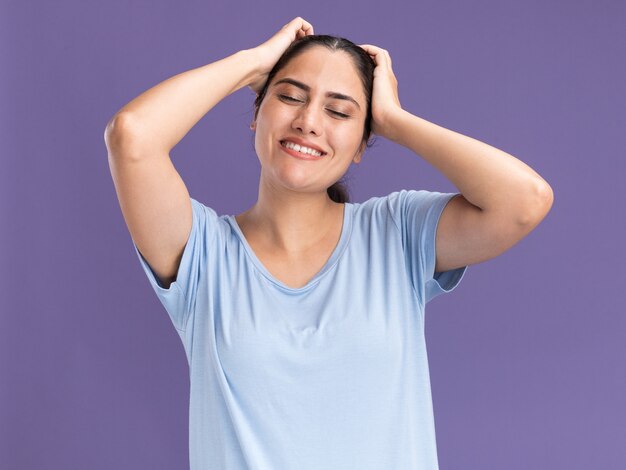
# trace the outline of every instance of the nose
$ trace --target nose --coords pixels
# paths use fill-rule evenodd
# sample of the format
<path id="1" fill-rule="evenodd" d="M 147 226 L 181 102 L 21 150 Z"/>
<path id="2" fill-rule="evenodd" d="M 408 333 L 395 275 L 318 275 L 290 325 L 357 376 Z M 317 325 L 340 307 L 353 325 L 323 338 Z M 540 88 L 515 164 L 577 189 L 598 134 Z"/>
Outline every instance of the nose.
<path id="1" fill-rule="evenodd" d="M 300 108 L 292 123 L 292 128 L 300 130 L 303 134 L 313 134 L 319 137 L 322 133 L 322 118 L 320 115 L 321 110 L 318 110 L 316 105 L 311 102 Z"/>

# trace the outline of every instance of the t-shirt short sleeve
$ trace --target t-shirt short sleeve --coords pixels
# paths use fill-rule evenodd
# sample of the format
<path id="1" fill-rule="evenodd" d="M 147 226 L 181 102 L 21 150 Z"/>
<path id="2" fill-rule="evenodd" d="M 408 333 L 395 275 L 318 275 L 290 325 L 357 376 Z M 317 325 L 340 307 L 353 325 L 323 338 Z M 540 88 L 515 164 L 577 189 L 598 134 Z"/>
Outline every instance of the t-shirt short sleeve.
<path id="1" fill-rule="evenodd" d="M 439 220 L 444 208 L 450 200 L 461 193 L 445 193 L 422 190 L 404 190 L 390 194 L 388 199 L 392 213 L 402 235 L 402 241 L 405 259 L 413 286 L 423 305 L 442 293 L 448 293 L 455 289 L 462 279 L 468 266 L 464 266 L 446 271 L 435 273 L 436 255 L 436 233 Z"/>
<path id="2" fill-rule="evenodd" d="M 192 208 L 192 227 L 184 249 L 175 281 L 170 284 L 169 288 L 164 288 L 156 275 L 133 241 L 133 245 L 145 273 L 151 285 L 170 317 L 176 329 L 180 331 L 184 331 L 189 318 L 194 309 L 200 283 L 206 274 L 208 249 L 216 235 L 218 217 L 215 211 L 190 197 Z"/>

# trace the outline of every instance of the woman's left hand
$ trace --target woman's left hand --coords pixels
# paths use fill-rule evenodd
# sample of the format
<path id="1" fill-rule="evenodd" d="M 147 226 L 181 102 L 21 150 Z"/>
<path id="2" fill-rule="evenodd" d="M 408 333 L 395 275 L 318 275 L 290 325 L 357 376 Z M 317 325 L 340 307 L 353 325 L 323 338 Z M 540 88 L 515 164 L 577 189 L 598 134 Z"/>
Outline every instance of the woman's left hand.
<path id="1" fill-rule="evenodd" d="M 372 102 L 372 131 L 376 134 L 393 140 L 393 118 L 397 116 L 402 109 L 398 96 L 398 82 L 393 72 L 391 58 L 387 50 L 369 44 L 359 45 L 373 58 L 376 65 L 374 72 L 374 78 Z"/>

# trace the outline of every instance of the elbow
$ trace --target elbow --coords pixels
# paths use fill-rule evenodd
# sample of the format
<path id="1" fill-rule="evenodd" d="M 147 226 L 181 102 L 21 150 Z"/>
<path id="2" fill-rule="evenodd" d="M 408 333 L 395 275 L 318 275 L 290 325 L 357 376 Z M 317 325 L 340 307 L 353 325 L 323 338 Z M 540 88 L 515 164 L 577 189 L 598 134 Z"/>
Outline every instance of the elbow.
<path id="1" fill-rule="evenodd" d="M 554 194 L 552 188 L 546 183 L 542 181 L 535 186 L 532 195 L 531 201 L 525 204 L 525 208 L 522 212 L 522 216 L 519 220 L 520 225 L 525 226 L 535 226 L 544 219 L 551 209 L 554 201 Z"/>
<path id="2" fill-rule="evenodd" d="M 129 149 L 134 147 L 137 141 L 136 134 L 136 121 L 133 116 L 123 113 L 114 116 L 106 125 L 104 133 L 104 141 L 110 156 L 121 156 L 129 153 Z"/>
<path id="3" fill-rule="evenodd" d="M 105 142 L 108 146 L 110 142 L 117 140 L 123 135 L 128 135 L 131 131 L 131 127 L 134 126 L 133 121 L 133 117 L 128 114 L 124 113 L 122 114 L 117 114 L 110 119 L 105 127 L 104 136 Z"/>

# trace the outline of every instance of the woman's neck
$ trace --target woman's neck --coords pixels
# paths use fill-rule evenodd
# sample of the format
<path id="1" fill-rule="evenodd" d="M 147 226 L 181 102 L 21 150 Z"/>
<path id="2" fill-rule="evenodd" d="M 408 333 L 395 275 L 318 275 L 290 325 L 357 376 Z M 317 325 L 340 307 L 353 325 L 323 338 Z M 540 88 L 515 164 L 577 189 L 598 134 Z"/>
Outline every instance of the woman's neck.
<path id="1" fill-rule="evenodd" d="M 282 252 L 296 256 L 309 251 L 317 245 L 337 233 L 337 225 L 341 226 L 343 222 L 344 204 L 332 201 L 327 194 L 295 193 L 288 195 L 270 194 L 260 191 L 258 201 L 247 211 L 236 217 L 238 224 L 246 236 L 254 237 L 258 241 Z"/>

